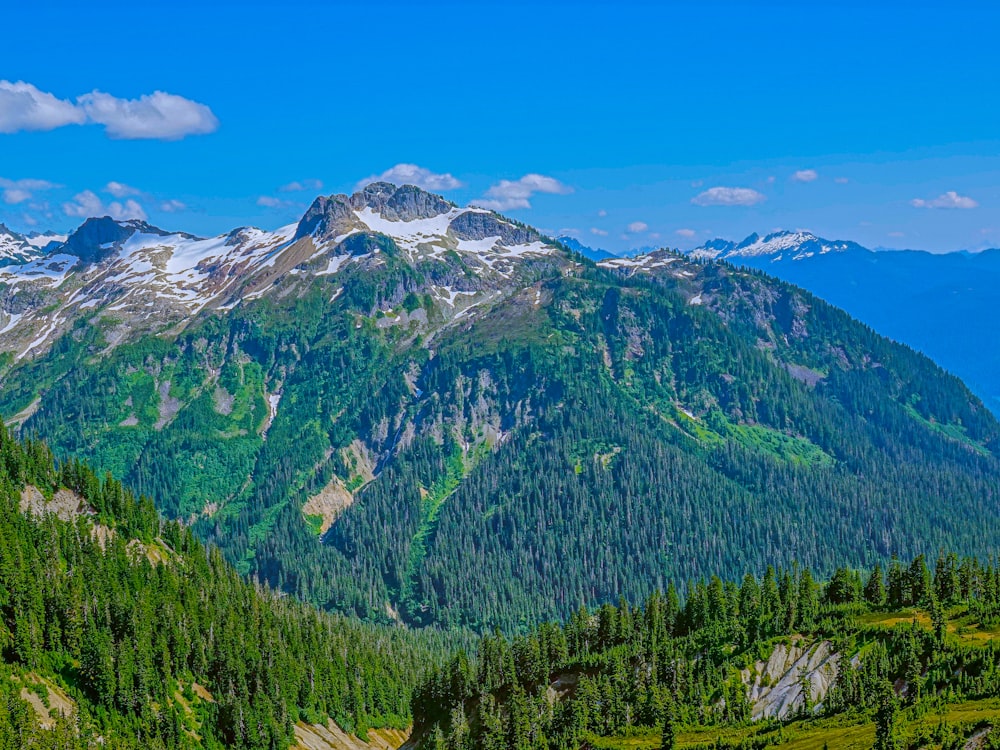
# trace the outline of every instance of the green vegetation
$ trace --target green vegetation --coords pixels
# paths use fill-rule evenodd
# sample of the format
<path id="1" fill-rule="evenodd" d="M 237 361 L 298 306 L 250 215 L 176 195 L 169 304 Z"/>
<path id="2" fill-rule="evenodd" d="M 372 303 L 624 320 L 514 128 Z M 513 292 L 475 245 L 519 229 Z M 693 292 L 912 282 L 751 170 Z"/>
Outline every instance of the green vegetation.
<path id="1" fill-rule="evenodd" d="M 432 664 L 441 660 L 461 636 L 368 626 L 325 613 L 242 580 L 215 549 L 206 548 L 180 523 L 163 523 L 149 499 L 136 500 L 113 478 L 101 479 L 77 461 L 55 464 L 47 448 L 39 442 L 17 443 L 0 427 L 0 748 L 281 748 L 289 746 L 295 722 L 325 722 L 329 716 L 346 730 L 363 735 L 369 727 L 407 727 L 411 689 Z M 78 494 L 93 510 L 68 522 L 51 514 L 35 519 L 19 511 L 22 489 L 30 485 L 49 498 L 62 487 Z M 50 713 L 43 729 L 39 709 Z"/>
<path id="2" fill-rule="evenodd" d="M 524 632 L 535 624 L 623 597 L 638 603 L 671 579 L 683 586 L 713 572 L 735 576 L 799 562 L 826 576 L 842 563 L 859 567 L 945 548 L 985 557 L 999 534 L 1000 425 L 962 384 L 916 353 L 882 338 L 817 298 L 757 273 L 674 258 L 650 274 L 618 274 L 560 255 L 520 258 L 493 289 L 461 253 L 410 262 L 388 236 L 356 233 L 342 250 L 373 257 L 328 276 L 288 275 L 293 294 L 276 293 L 195 318 L 181 331 L 107 346 L 105 327 L 83 321 L 41 358 L 15 365 L 0 384 L 0 414 L 14 415 L 41 397 L 20 433 L 46 440 L 58 458 L 78 456 L 153 499 L 163 516 L 184 521 L 241 572 L 322 608 L 375 621 Z M 353 494 L 353 501 L 321 539 L 301 508 L 336 477 Z M 477 294 L 477 306 L 459 318 L 439 299 L 441 286 Z M 392 324 L 402 309 L 427 319 Z"/>
<path id="3" fill-rule="evenodd" d="M 864 575 L 841 567 L 826 584 L 818 584 L 807 569 L 768 570 L 760 580 L 748 574 L 739 585 L 715 577 L 692 585 L 682 602 L 672 586 L 651 596 L 642 608 L 604 605 L 595 611 L 580 609 L 563 625 L 547 623 L 511 641 L 499 634 L 483 637 L 474 660 L 460 652 L 423 684 L 414 695 L 415 737 L 420 748 L 523 750 L 698 748 L 860 748 L 869 749 L 960 748 L 977 729 L 989 735 L 985 748 L 1000 744 L 1000 639 L 971 636 L 992 631 L 1000 621 L 1000 567 L 949 554 L 939 556 L 932 573 L 921 556 L 905 567 L 895 560 L 884 573 L 879 567 Z M 775 665 L 790 671 L 772 686 L 783 691 L 773 703 L 752 703 L 751 686 L 768 689 Z M 804 644 L 793 659 L 782 655 L 797 644 Z"/>

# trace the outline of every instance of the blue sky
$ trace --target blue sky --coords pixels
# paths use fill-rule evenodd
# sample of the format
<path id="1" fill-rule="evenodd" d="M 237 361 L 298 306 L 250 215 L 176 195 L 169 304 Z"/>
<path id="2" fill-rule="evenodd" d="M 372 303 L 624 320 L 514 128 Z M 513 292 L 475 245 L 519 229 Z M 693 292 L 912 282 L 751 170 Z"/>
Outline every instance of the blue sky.
<path id="1" fill-rule="evenodd" d="M 296 219 L 315 194 L 349 191 L 370 176 L 409 174 L 460 203 L 478 200 L 551 232 L 573 230 L 583 242 L 615 250 L 648 245 L 691 247 L 712 236 L 740 238 L 751 232 L 802 228 L 868 245 L 946 250 L 1000 246 L 1000 66 L 995 44 L 1000 8 L 989 3 L 502 3 L 262 3 L 13 3 L 6 10 L 0 86 L 0 219 L 16 229 L 71 228 L 89 213 L 146 215 L 153 224 L 209 235 L 248 223 L 272 228 Z"/>

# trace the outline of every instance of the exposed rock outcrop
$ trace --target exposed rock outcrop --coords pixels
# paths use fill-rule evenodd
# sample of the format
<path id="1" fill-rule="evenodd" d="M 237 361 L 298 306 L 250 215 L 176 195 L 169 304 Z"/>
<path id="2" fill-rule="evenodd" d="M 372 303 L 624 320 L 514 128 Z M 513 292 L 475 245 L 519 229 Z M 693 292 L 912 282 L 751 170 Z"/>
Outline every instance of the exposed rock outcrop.
<path id="1" fill-rule="evenodd" d="M 786 719 L 808 708 L 814 712 L 818 711 L 837 677 L 841 655 L 832 651 L 832 645 L 828 640 L 806 645 L 800 641 L 787 645 L 782 643 L 777 645 L 766 662 L 760 661 L 741 672 L 741 679 L 748 688 L 748 697 L 752 705 L 752 719 L 768 718 Z M 809 692 L 807 697 L 803 691 L 807 687 Z"/>

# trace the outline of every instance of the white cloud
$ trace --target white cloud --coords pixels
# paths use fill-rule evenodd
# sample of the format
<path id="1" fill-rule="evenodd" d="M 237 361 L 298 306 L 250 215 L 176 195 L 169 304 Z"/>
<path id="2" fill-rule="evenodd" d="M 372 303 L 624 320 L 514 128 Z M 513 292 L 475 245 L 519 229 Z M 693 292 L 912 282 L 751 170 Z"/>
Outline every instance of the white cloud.
<path id="1" fill-rule="evenodd" d="M 639 233 L 647 231 L 649 227 L 647 223 L 640 221 L 636 221 L 631 223 L 626 227 L 626 231 L 631 234 Z"/>
<path id="2" fill-rule="evenodd" d="M 703 206 L 752 206 L 767 199 L 763 194 L 755 190 L 748 188 L 722 187 L 712 187 L 693 198 L 691 202 L 696 205 Z"/>
<path id="3" fill-rule="evenodd" d="M 123 203 L 116 201 L 106 205 L 93 191 L 86 190 L 74 196 L 73 201 L 63 203 L 63 211 L 68 216 L 83 218 L 98 217 L 107 215 L 116 220 L 137 219 L 145 221 L 148 217 L 141 205 L 131 198 Z"/>
<path id="4" fill-rule="evenodd" d="M 399 185 L 410 184 L 427 190 L 440 192 L 461 188 L 464 184 L 449 173 L 435 173 L 430 170 L 414 164 L 400 163 L 378 175 L 373 175 L 357 183 L 357 188 L 360 189 L 373 182 L 383 181 Z"/>
<path id="5" fill-rule="evenodd" d="M 28 83 L 0 80 L 0 133 L 13 133 L 21 131 L 45 131 L 69 125 L 101 124 L 110 137 L 118 139 L 148 139 L 175 140 L 191 135 L 211 133 L 219 127 L 219 121 L 208 106 L 176 95 L 160 91 L 131 100 L 119 98 L 96 90 L 78 97 L 74 103 L 43 91 Z"/>
<path id="6" fill-rule="evenodd" d="M 109 193 L 116 198 L 122 198 L 140 195 L 142 191 L 134 187 L 115 181 L 110 181 L 105 187 L 105 192 Z"/>
<path id="7" fill-rule="evenodd" d="M 602 218 L 606 217 L 608 215 L 606 210 L 602 209 L 598 211 L 597 215 Z"/>
<path id="8" fill-rule="evenodd" d="M 571 193 L 572 189 L 554 178 L 538 174 L 532 173 L 524 176 L 516 181 L 503 180 L 489 188 L 483 198 L 472 202 L 473 205 L 500 211 L 515 209 L 526 209 L 531 207 L 530 199 L 535 193 L 556 194 L 562 195 Z"/>
<path id="9" fill-rule="evenodd" d="M 34 192 L 52 189 L 60 186 L 45 180 L 29 179 L 12 180 L 0 177 L 0 187 L 3 191 L 2 195 L 4 202 L 10 205 L 20 204 L 33 198 Z"/>
<path id="10" fill-rule="evenodd" d="M 278 188 L 279 192 L 290 192 L 313 191 L 317 191 L 322 189 L 323 185 L 322 181 L 315 179 L 307 179 L 300 181 L 294 181 Z"/>
<path id="11" fill-rule="evenodd" d="M 838 184 L 848 184 L 850 180 L 846 177 L 836 177 L 838 178 L 834 178 L 834 182 Z"/>
<path id="12" fill-rule="evenodd" d="M 608 232 L 605 230 L 596 227 L 592 227 L 590 230 L 591 234 L 598 236 L 607 236 Z"/>
<path id="13" fill-rule="evenodd" d="M 83 124 L 87 121 L 85 113 L 72 103 L 58 98 L 50 93 L 44 92 L 32 85 L 22 81 L 14 82 L 0 79 L 0 133 L 13 133 L 21 131 L 46 131 L 72 124 Z"/>
<path id="14" fill-rule="evenodd" d="M 696 231 L 692 229 L 686 228 L 678 229 L 675 233 L 679 236 L 690 239 L 696 235 Z"/>
<path id="15" fill-rule="evenodd" d="M 208 106 L 179 96 L 160 91 L 133 100 L 118 98 L 106 93 L 95 91 L 77 98 L 78 104 L 91 122 L 104 125 L 108 136 L 117 139 L 144 139 L 177 140 L 189 135 L 207 134 L 216 131 L 220 123 Z"/>
<path id="16" fill-rule="evenodd" d="M 798 182 L 811 182 L 816 180 L 819 176 L 817 171 L 813 169 L 803 169 L 795 172 L 792 176 L 792 180 Z"/>
<path id="17" fill-rule="evenodd" d="M 897 238 L 901 238 L 905 237 L 905 233 L 899 231 L 888 232 L 889 237 Z"/>
<path id="18" fill-rule="evenodd" d="M 187 208 L 186 204 L 176 199 L 170 199 L 161 202 L 159 207 L 161 211 L 169 213 L 174 213 L 186 210 Z"/>
<path id="19" fill-rule="evenodd" d="M 18 204 L 28 200 L 33 196 L 30 192 L 26 190 L 15 188 L 3 190 L 3 199 L 6 204 Z"/>
<path id="20" fill-rule="evenodd" d="M 918 208 L 945 209 L 972 209 L 978 207 L 979 203 L 970 197 L 960 195 L 954 191 L 948 191 L 934 199 L 926 200 L 917 198 L 911 201 L 911 205 Z"/>
<path id="21" fill-rule="evenodd" d="M 256 201 L 256 205 L 267 208 L 281 208 L 293 205 L 293 202 L 270 196 L 260 196 Z"/>

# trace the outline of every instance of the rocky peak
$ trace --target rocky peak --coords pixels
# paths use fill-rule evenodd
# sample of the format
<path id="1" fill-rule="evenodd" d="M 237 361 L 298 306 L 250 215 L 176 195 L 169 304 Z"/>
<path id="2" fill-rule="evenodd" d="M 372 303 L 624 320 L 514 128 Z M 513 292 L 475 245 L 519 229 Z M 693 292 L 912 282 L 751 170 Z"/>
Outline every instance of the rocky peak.
<path id="1" fill-rule="evenodd" d="M 77 256 L 84 265 L 99 262 L 113 253 L 128 239 L 138 232 L 166 236 L 170 233 L 139 220 L 117 221 L 108 216 L 96 218 L 89 218 L 75 231 L 71 234 L 61 248 L 64 253 Z"/>
<path id="2" fill-rule="evenodd" d="M 355 219 L 349 198 L 345 195 L 339 194 L 327 197 L 323 196 L 317 197 L 299 222 L 294 238 L 297 240 L 311 235 L 318 243 L 350 232 Z"/>
<path id="3" fill-rule="evenodd" d="M 368 185 L 350 197 L 351 208 L 358 211 L 368 208 L 390 221 L 408 221 L 431 218 L 449 212 L 454 206 L 443 198 L 413 185 L 404 185 L 399 187 L 387 182 L 376 182 Z"/>
<path id="4" fill-rule="evenodd" d="M 453 205 L 441 197 L 423 190 L 413 185 L 404 185 L 396 190 L 391 197 L 385 204 L 382 210 L 382 217 L 391 221 L 408 221 L 431 218 L 446 213 L 453 208 Z"/>
<path id="5" fill-rule="evenodd" d="M 396 186 L 387 182 L 374 182 L 367 185 L 359 191 L 353 194 L 349 199 L 352 209 L 360 211 L 367 207 L 376 213 L 381 214 L 383 208 L 397 190 Z"/>
<path id="6" fill-rule="evenodd" d="M 518 226 L 495 215 L 487 212 L 470 210 L 462 213 L 453 219 L 450 225 L 450 229 L 459 239 L 468 240 L 480 240 L 492 237 L 500 237 L 501 243 L 508 246 L 529 244 L 541 240 L 541 236 L 535 231 L 529 228 Z"/>

